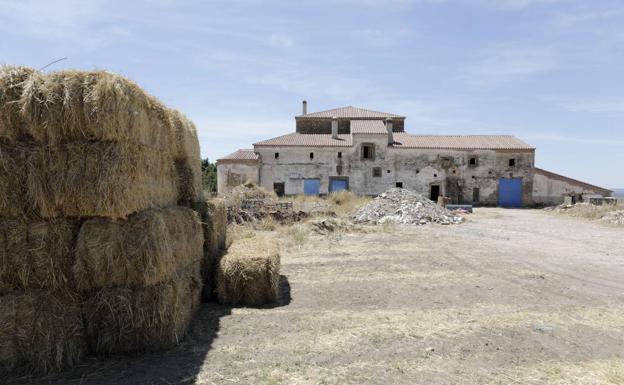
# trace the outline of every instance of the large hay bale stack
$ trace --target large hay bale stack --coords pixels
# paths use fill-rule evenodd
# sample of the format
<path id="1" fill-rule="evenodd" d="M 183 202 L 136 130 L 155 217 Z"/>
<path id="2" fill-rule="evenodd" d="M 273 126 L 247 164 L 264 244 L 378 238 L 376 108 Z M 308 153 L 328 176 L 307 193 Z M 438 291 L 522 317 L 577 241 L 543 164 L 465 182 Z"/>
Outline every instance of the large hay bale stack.
<path id="1" fill-rule="evenodd" d="M 280 260 L 279 251 L 276 242 L 265 237 L 258 235 L 252 238 L 245 238 L 234 241 L 218 264 L 216 284 L 217 298 L 223 304 L 253 306 L 258 306 L 275 302 L 278 296 Z"/>
<path id="2" fill-rule="evenodd" d="M 0 370 L 25 365 L 41 371 L 56 370 L 75 363 L 87 352 L 104 353 L 157 350 L 173 346 L 183 337 L 199 301 L 202 284 L 200 272 L 204 258 L 204 236 L 199 215 L 188 207 L 202 200 L 199 148 L 195 126 L 179 112 L 169 109 L 126 78 L 103 71 L 64 71 L 46 74 L 25 67 L 0 67 Z"/>
<path id="3" fill-rule="evenodd" d="M 224 199 L 214 198 L 195 203 L 194 207 L 200 214 L 202 221 L 202 226 L 204 237 L 204 255 L 201 266 L 201 272 L 203 287 L 202 298 L 206 301 L 212 298 L 215 287 L 214 280 L 216 268 L 220 255 L 226 247 L 227 221 L 227 210 Z"/>

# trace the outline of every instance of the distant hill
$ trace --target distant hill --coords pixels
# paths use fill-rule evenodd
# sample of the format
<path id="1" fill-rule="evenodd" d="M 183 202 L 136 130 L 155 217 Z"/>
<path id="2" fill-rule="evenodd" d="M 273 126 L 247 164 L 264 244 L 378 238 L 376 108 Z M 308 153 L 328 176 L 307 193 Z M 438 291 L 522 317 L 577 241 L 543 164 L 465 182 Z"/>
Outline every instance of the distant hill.
<path id="1" fill-rule="evenodd" d="M 619 197 L 624 198 L 624 188 L 619 188 L 615 189 L 611 189 L 614 191 L 613 194 L 614 197 Z"/>

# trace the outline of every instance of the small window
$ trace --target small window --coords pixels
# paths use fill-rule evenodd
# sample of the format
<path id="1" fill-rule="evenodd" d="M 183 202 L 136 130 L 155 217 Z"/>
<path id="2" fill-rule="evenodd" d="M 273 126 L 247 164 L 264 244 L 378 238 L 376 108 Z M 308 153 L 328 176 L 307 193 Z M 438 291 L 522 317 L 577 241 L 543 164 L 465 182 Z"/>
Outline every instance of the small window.
<path id="1" fill-rule="evenodd" d="M 382 171 L 380 167 L 375 167 L 372 169 L 373 177 L 381 177 Z"/>
<path id="2" fill-rule="evenodd" d="M 342 152 L 338 152 L 338 158 L 342 158 Z"/>
<path id="3" fill-rule="evenodd" d="M 399 188 L 403 188 L 403 183 L 401 182 L 396 182 L 396 187 Z"/>
<path id="4" fill-rule="evenodd" d="M 388 174 L 391 173 L 391 170 L 388 169 L 387 172 Z"/>
<path id="5" fill-rule="evenodd" d="M 509 161 L 509 167 L 515 167 L 516 163 L 516 162 L 515 158 L 510 158 Z"/>
<path id="6" fill-rule="evenodd" d="M 469 165 L 472 166 L 476 166 L 477 164 L 477 158 L 475 157 L 471 157 L 469 160 Z"/>
<path id="7" fill-rule="evenodd" d="M 453 170 L 452 173 L 454 175 L 458 172 L 455 170 Z"/>
<path id="8" fill-rule="evenodd" d="M 437 174 L 434 173 L 433 176 L 435 178 L 437 178 Z"/>
<path id="9" fill-rule="evenodd" d="M 312 152 L 310 152 L 309 157 L 310 159 L 314 159 L 314 153 Z"/>
<path id="10" fill-rule="evenodd" d="M 372 144 L 362 144 L 361 151 L 361 158 L 365 160 L 374 160 L 375 156 L 374 151 L 374 145 Z"/>
<path id="11" fill-rule="evenodd" d="M 416 171 L 416 174 L 419 174 L 420 172 L 420 171 L 418 168 Z"/>
<path id="12" fill-rule="evenodd" d="M 279 157 L 279 152 L 275 152 L 274 157 L 276 159 L 280 158 Z"/>

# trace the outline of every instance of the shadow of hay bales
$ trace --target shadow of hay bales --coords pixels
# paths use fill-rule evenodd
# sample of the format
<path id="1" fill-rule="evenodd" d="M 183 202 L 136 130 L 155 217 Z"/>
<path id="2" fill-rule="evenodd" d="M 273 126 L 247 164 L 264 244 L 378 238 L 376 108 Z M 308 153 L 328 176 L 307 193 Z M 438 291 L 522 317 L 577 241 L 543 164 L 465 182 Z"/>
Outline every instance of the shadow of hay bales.
<path id="1" fill-rule="evenodd" d="M 164 352 L 127 355 L 116 355 L 108 357 L 96 356 L 88 356 L 78 365 L 66 371 L 39 376 L 23 372 L 15 372 L 3 378 L 2 384 L 13 385 L 66 385 L 70 384 L 93 385 L 140 385 L 163 384 L 194 384 L 200 373 L 204 364 L 210 365 L 206 358 L 219 334 L 222 318 L 231 315 L 232 307 L 210 302 L 201 305 L 194 317 L 188 333 L 179 346 Z M 292 299 L 290 284 L 286 276 L 280 274 L 279 293 L 276 303 L 259 307 L 267 309 L 289 305 Z"/>

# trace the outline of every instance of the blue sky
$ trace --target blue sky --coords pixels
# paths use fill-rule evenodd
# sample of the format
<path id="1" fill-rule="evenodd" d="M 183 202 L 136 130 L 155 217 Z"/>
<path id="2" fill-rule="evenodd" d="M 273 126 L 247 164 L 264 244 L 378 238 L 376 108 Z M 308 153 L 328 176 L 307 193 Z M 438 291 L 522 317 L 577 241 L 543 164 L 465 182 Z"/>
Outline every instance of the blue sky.
<path id="1" fill-rule="evenodd" d="M 158 1 L 0 0 L 0 64 L 23 64 L 39 68 L 60 57 L 69 58 L 48 68 L 107 69 L 131 78 L 167 104 L 186 113 L 198 125 L 203 156 L 213 160 L 239 148 L 250 148 L 252 142 L 294 131 L 294 116 L 300 113 L 302 99 L 309 100 L 309 112 L 350 105 L 407 115 L 406 128 L 411 133 L 442 134 L 513 134 L 537 147 L 536 164 L 546 169 L 606 187 L 624 187 L 624 3 L 620 1 L 534 0 L 347 0 L 285 1 L 235 0 L 222 1 L 162 0 Z"/>

